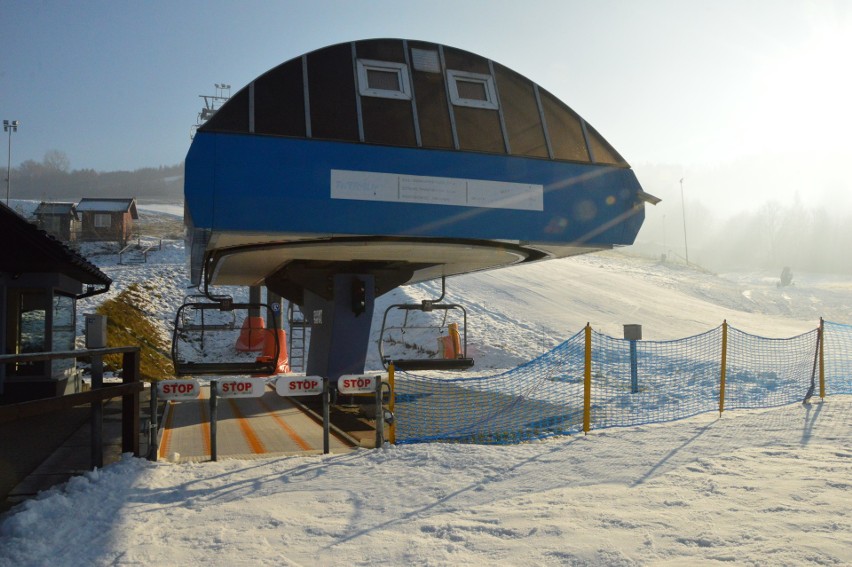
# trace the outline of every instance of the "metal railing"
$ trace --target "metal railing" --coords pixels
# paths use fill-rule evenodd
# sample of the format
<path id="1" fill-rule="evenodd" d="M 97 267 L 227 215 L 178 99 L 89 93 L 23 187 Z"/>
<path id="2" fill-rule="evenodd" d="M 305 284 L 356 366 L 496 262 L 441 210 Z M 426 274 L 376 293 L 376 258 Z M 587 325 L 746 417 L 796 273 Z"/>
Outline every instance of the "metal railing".
<path id="1" fill-rule="evenodd" d="M 143 263 L 147 263 L 147 257 L 149 252 L 157 250 L 162 250 L 162 238 L 156 239 L 156 242 L 147 241 L 143 242 L 142 237 L 138 235 L 136 243 L 129 243 L 119 251 L 119 264 L 125 264 L 124 256 L 131 252 L 135 255 L 141 255 Z"/>
<path id="2" fill-rule="evenodd" d="M 118 397 L 122 397 L 121 416 L 122 453 L 131 452 L 135 456 L 140 456 L 140 394 L 144 388 L 144 383 L 139 380 L 140 348 L 128 346 L 69 351 L 4 355 L 0 355 L 0 364 L 19 362 L 31 362 L 75 358 L 91 358 L 98 361 L 105 355 L 122 354 L 122 383 L 117 385 L 103 384 L 93 378 L 92 390 L 84 392 L 5 405 L 0 406 L 0 424 L 9 423 L 36 416 L 46 416 L 64 410 L 83 405 L 91 405 L 91 468 L 103 467 L 103 402 Z"/>

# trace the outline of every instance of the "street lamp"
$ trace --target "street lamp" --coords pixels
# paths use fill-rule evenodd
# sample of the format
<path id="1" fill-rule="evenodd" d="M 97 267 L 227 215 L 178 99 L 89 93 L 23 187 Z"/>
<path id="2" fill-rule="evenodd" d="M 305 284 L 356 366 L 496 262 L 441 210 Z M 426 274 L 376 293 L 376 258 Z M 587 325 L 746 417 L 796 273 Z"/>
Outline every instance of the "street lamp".
<path id="1" fill-rule="evenodd" d="M 3 122 L 4 132 L 8 132 L 8 150 L 7 173 L 6 207 L 9 207 L 10 189 L 11 167 L 11 136 L 13 132 L 16 132 L 19 125 L 20 124 L 18 120 L 4 120 Z"/>
<path id="2" fill-rule="evenodd" d="M 687 235 L 686 224 L 685 207 L 683 193 L 683 177 L 680 180 L 680 186 L 682 205 L 682 212 L 683 228 L 684 236 L 685 256 L 686 264 L 689 265 L 688 254 Z"/>

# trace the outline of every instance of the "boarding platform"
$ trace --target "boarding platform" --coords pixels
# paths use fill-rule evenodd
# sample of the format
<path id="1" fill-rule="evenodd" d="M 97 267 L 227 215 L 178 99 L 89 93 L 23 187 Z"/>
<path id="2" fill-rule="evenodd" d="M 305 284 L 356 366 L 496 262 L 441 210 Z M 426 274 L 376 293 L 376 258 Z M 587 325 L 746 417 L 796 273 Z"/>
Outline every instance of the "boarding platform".
<path id="1" fill-rule="evenodd" d="M 321 416 L 293 398 L 280 397 L 270 386 L 261 397 L 219 399 L 217 405 L 216 451 L 218 459 L 245 459 L 287 455 L 321 454 L 323 450 L 323 429 Z M 162 421 L 158 458 L 175 462 L 195 462 L 212 460 L 210 388 L 205 385 L 196 399 L 167 402 Z M 330 453 L 347 452 L 360 445 L 358 438 L 333 425 L 329 439 Z"/>

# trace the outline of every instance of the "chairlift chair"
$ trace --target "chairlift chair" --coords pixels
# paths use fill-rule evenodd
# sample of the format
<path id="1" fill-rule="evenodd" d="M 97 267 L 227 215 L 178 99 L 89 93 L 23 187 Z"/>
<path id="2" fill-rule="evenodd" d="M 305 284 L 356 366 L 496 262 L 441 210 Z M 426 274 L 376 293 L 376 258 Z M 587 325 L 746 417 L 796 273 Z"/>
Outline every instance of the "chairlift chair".
<path id="1" fill-rule="evenodd" d="M 178 310 L 175 321 L 172 344 L 172 358 L 176 374 L 180 376 L 189 375 L 271 375 L 276 373 L 280 348 L 277 320 L 271 306 L 261 303 L 235 303 L 228 298 L 216 298 L 218 301 L 190 301 L 183 304 Z M 274 352 L 274 356 L 258 356 L 256 352 L 239 352 L 235 347 L 240 330 L 236 324 L 236 311 L 245 311 L 247 318 L 266 309 L 266 321 L 270 322 L 267 329 L 257 329 L 264 334 L 264 341 L 274 341 L 274 348 L 265 348 L 265 353 Z M 214 333 L 215 337 L 208 332 L 214 329 L 231 333 Z"/>
<path id="2" fill-rule="evenodd" d="M 182 324 L 184 329 L 201 331 L 203 341 L 203 331 L 233 330 L 236 323 L 236 315 L 233 310 L 219 310 L 224 316 L 220 317 L 216 316 L 214 321 L 210 321 L 204 316 L 210 311 L 209 307 L 199 309 L 190 309 L 184 310 Z M 210 304 L 209 298 L 203 294 L 189 294 L 184 297 L 183 305 Z M 225 304 L 234 300 L 228 296 L 221 297 L 221 304 Z M 218 302 L 212 305 L 221 305 Z"/>
<path id="3" fill-rule="evenodd" d="M 467 313 L 464 307 L 458 304 L 440 303 L 445 294 L 445 281 L 442 276 L 442 294 L 437 300 L 423 300 L 419 303 L 401 304 L 395 304 L 388 307 L 384 314 L 378 344 L 379 355 L 385 370 L 392 361 L 395 369 L 407 371 L 426 370 L 440 370 L 455 371 L 466 370 L 474 365 L 473 359 L 467 356 Z M 398 330 L 404 333 L 408 330 L 416 329 L 439 328 L 448 328 L 448 336 L 444 337 L 445 345 L 449 342 L 451 346 L 444 346 L 443 357 L 395 358 L 384 353 L 384 343 L 389 332 Z M 442 322 L 437 327 L 433 325 L 428 326 L 409 324 L 409 314 L 415 312 L 429 313 L 436 311 L 443 311 Z M 404 315 L 402 324 L 397 326 L 387 326 L 388 314 L 395 311 L 402 311 Z M 447 323 L 449 313 L 454 310 L 461 311 L 463 328 L 459 331 L 456 323 Z"/>

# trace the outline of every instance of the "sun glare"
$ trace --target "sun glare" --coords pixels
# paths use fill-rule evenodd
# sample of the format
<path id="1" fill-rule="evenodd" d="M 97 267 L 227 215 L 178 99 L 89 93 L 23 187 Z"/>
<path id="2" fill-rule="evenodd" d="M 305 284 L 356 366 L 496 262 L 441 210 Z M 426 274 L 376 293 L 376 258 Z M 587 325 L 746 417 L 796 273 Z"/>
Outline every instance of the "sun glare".
<path id="1" fill-rule="evenodd" d="M 849 71 L 849 64 L 852 57 L 852 29 L 834 25 L 815 30 L 808 41 L 795 45 L 785 46 L 759 69 L 751 85 L 745 85 L 741 121 L 742 135 L 739 141 L 744 154 L 774 153 L 815 154 L 849 152 L 852 147 L 848 140 L 848 133 L 852 127 L 852 75 Z"/>

